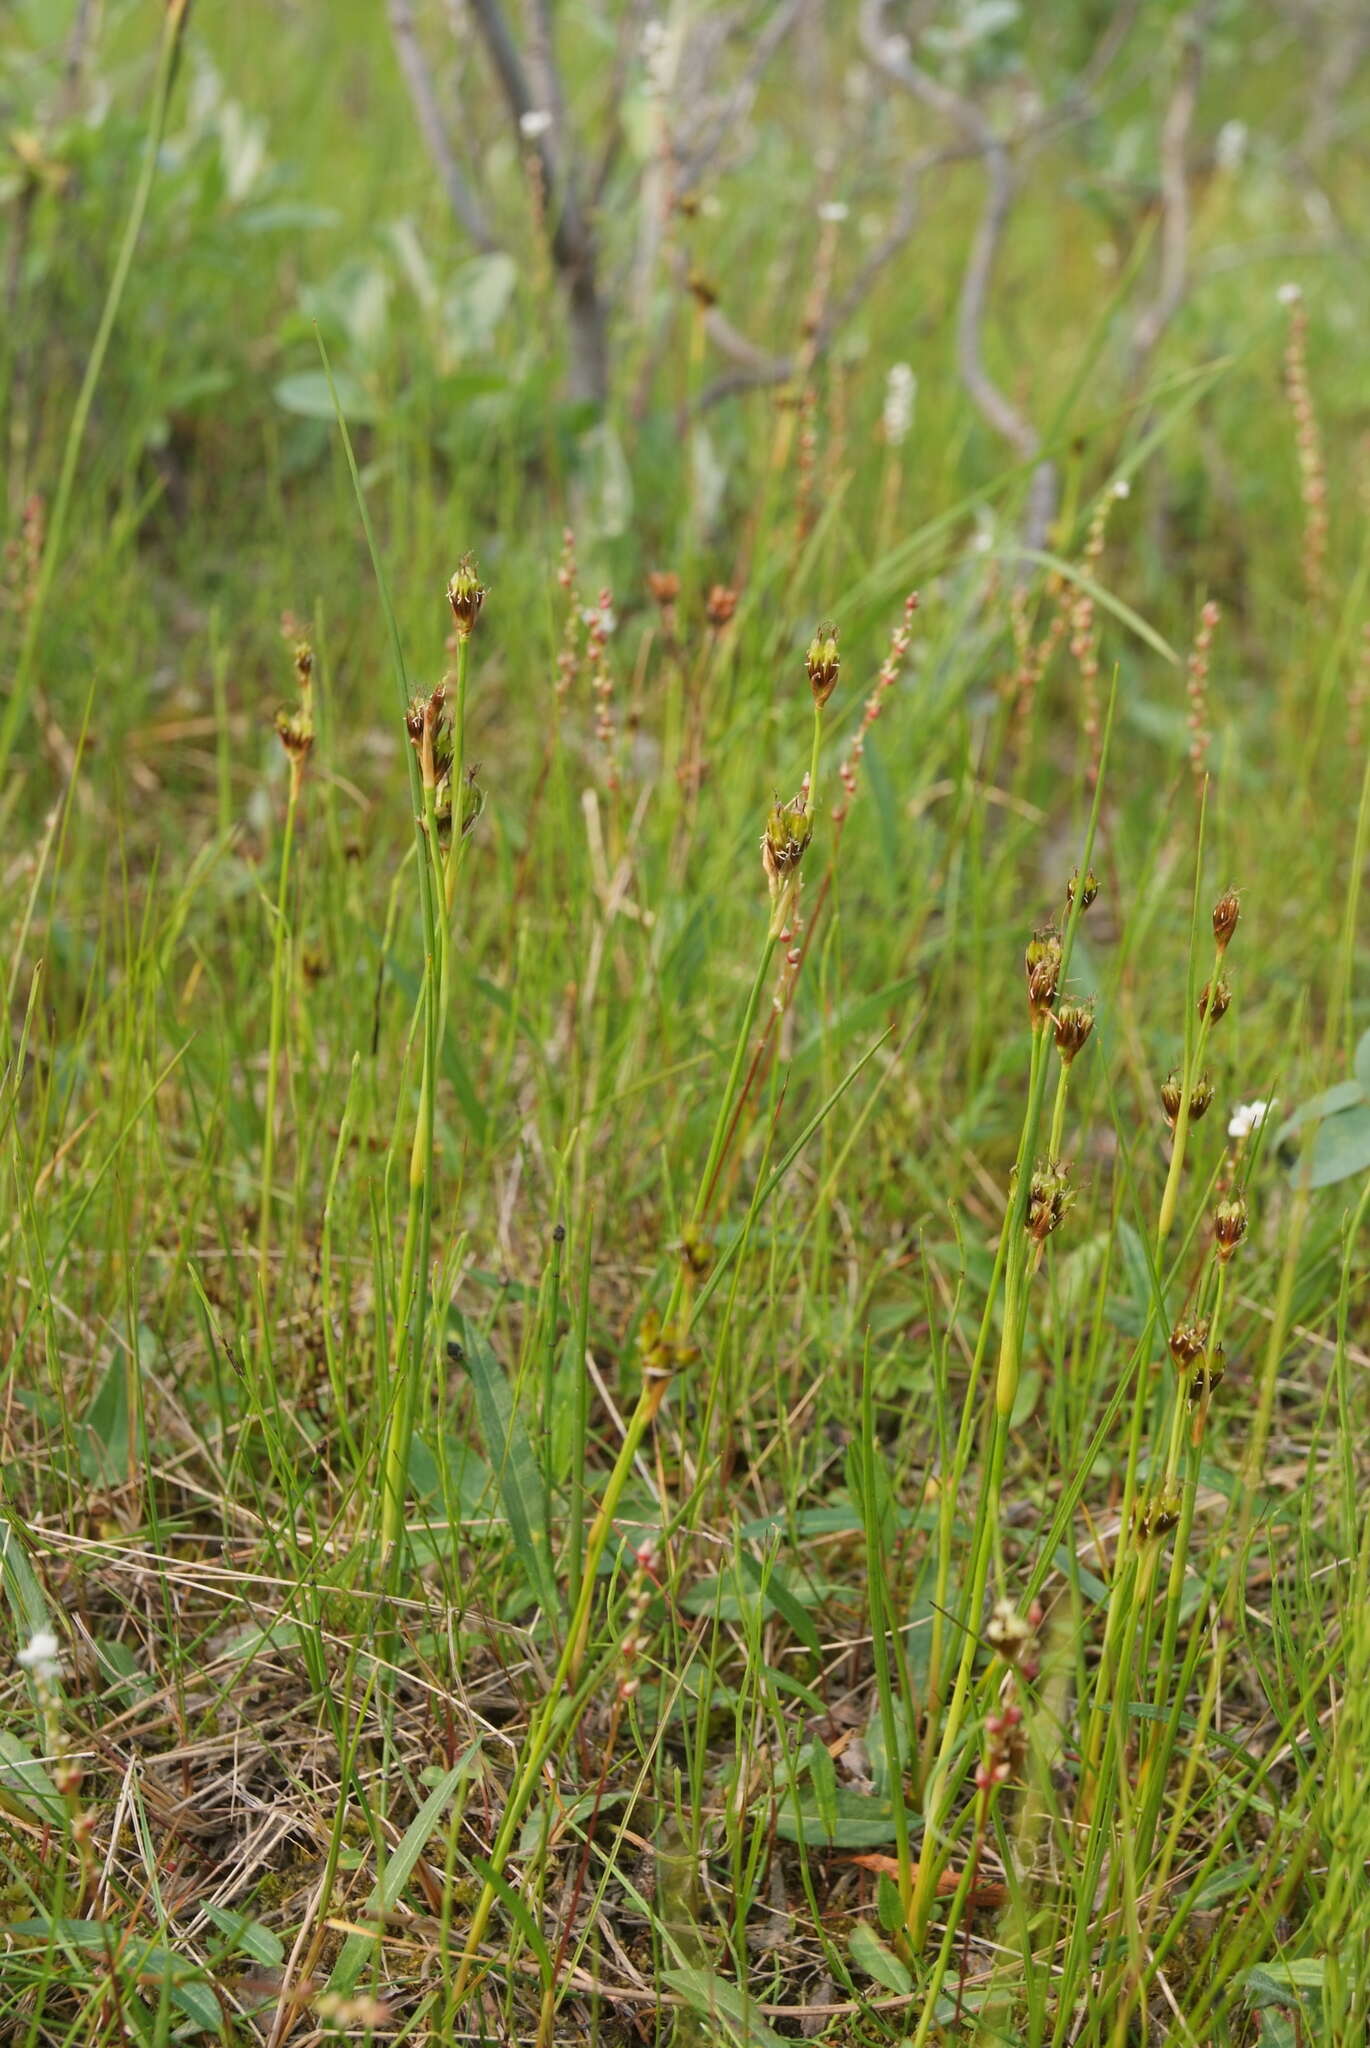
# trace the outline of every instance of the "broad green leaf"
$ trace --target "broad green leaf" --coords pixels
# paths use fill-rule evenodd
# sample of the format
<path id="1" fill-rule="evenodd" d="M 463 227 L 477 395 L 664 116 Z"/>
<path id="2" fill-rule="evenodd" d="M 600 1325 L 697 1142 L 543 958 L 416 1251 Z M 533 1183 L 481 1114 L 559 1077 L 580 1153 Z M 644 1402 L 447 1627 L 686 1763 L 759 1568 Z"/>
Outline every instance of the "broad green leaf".
<path id="1" fill-rule="evenodd" d="M 135 1706 L 152 1695 L 155 1690 L 151 1680 L 143 1670 L 130 1646 L 116 1639 L 100 1638 L 94 1640 L 93 1646 L 98 1663 L 112 1690 L 126 1706 Z"/>
<path id="2" fill-rule="evenodd" d="M 479 1426 L 509 1527 L 529 1588 L 549 1616 L 556 1616 L 559 1606 L 556 1582 L 551 1566 L 546 1495 L 542 1474 L 520 1415 L 515 1408 L 508 1380 L 481 1331 L 452 1312 L 451 1322 L 460 1334 L 463 1360 L 473 1389 Z"/>
<path id="3" fill-rule="evenodd" d="M 778 1567 L 761 1564 L 746 1551 L 740 1551 L 737 1560 L 738 1568 L 760 1594 L 782 1617 L 805 1646 L 816 1657 L 822 1657 L 821 1644 L 817 1629 L 801 1602 L 803 1594 L 793 1589 Z"/>
<path id="4" fill-rule="evenodd" d="M 202 1979 L 188 1979 L 170 1986 L 170 2001 L 181 2010 L 200 2032 L 222 2037 L 224 2024 L 222 2008 L 210 1984 Z"/>
<path id="5" fill-rule="evenodd" d="M 1370 1104 L 1362 1102 L 1325 1119 L 1320 1125 L 1312 1142 L 1309 1184 L 1314 1189 L 1336 1184 L 1370 1171 Z"/>
<path id="6" fill-rule="evenodd" d="M 0 1810 L 7 1806 L 33 1820 L 61 1823 L 65 1817 L 64 1803 L 46 1767 L 22 1740 L 5 1729 L 0 1729 Z"/>
<path id="7" fill-rule="evenodd" d="M 786 2048 L 780 2037 L 756 2014 L 753 2001 L 735 1985 L 711 1971 L 690 1966 L 679 1966 L 662 1971 L 663 1982 L 680 1994 L 690 2008 L 711 2024 L 716 2031 L 709 2037 L 714 2044 L 729 2044 L 729 2048 Z"/>
<path id="8" fill-rule="evenodd" d="M 229 1939 L 236 1951 L 267 1967 L 278 1967 L 284 1962 L 285 1950 L 280 1937 L 261 1922 L 217 1905 L 206 1903 L 201 1909 L 214 1926 Z"/>
<path id="9" fill-rule="evenodd" d="M 122 1352 L 115 1349 L 87 1409 L 75 1431 L 82 1476 L 99 1486 L 115 1486 L 128 1479 L 130 1436 L 128 1404 L 128 1365 Z"/>
<path id="10" fill-rule="evenodd" d="M 892 1844 L 897 1839 L 891 1801 L 856 1792 L 848 1787 L 837 1787 L 826 1826 L 811 1789 L 793 1790 L 778 1803 L 775 1825 L 777 1834 L 786 1841 L 854 1850 L 878 1848 Z M 911 1813 L 907 1816 L 911 1834 L 921 1833 L 921 1818 Z"/>
<path id="11" fill-rule="evenodd" d="M 838 1796 L 839 1788 L 832 1756 L 825 1743 L 816 1739 L 811 1746 L 809 1761 L 809 1775 L 814 1805 L 820 1828 L 825 1838 L 832 1839 L 838 1823 Z"/>
<path id="12" fill-rule="evenodd" d="M 497 329 L 510 304 L 517 284 L 517 267 L 512 257 L 501 250 L 475 256 L 459 267 L 444 300 L 443 315 L 448 337 L 459 351 L 486 351 L 492 346 Z"/>
<path id="13" fill-rule="evenodd" d="M 1370 1031 L 1366 1031 L 1361 1037 L 1356 1047 L 1353 1062 L 1353 1069 L 1356 1080 L 1365 1092 L 1370 1096 Z"/>
<path id="14" fill-rule="evenodd" d="M 882 1942 L 867 1922 L 860 1922 L 853 1929 L 849 1938 L 850 1954 L 856 1967 L 886 1989 L 901 1996 L 912 1992 L 913 1981 L 909 1971 L 894 1953 Z"/>
<path id="15" fill-rule="evenodd" d="M 326 376 L 319 371 L 303 371 L 288 374 L 277 381 L 272 392 L 278 405 L 291 414 L 304 418 L 334 420 L 335 411 Z M 374 423 L 380 416 L 379 406 L 355 377 L 343 369 L 334 374 L 339 406 L 347 420 L 354 424 Z"/>
<path id="16" fill-rule="evenodd" d="M 1280 1126 L 1275 1139 L 1276 1146 L 1282 1146 L 1308 1124 L 1334 1115 L 1365 1102 L 1365 1091 L 1358 1079 L 1344 1081 L 1318 1093 L 1296 1108 Z"/>
<path id="17" fill-rule="evenodd" d="M 473 1745 L 443 1777 L 424 1802 L 390 1858 L 360 1918 L 375 1921 L 377 1930 L 396 1906 L 434 1830 L 449 1807 L 457 1787 L 475 1763 L 477 1752 Z M 368 1933 L 354 1933 L 347 1938 L 327 1982 L 331 1993 L 346 1995 L 355 1985 L 378 1938 Z"/>

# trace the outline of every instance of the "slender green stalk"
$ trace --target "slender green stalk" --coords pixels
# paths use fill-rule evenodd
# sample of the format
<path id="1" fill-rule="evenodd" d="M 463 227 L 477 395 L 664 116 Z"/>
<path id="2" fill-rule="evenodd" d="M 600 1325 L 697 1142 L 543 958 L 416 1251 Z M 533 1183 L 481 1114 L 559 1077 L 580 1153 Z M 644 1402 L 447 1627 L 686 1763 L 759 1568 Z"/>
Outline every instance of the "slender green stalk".
<path id="1" fill-rule="evenodd" d="M 76 470 L 92 406 L 147 211 L 166 122 L 177 53 L 188 10 L 188 0 L 166 0 L 144 150 L 130 206 L 101 313 L 71 417 L 33 596 L 28 608 L 13 680 L 0 730 L 0 787 L 4 784 L 8 764 L 32 695 L 37 649 L 57 566 L 62 554 Z"/>
<path id="2" fill-rule="evenodd" d="M 907 1917 L 913 1890 L 913 1869 L 889 1651 L 890 1624 L 885 1554 L 886 1517 L 882 1513 L 883 1491 L 879 1472 L 869 1342 L 867 1337 L 862 1372 L 861 1403 L 862 1502 L 867 1561 L 867 1581 L 872 1637 L 872 1660 L 875 1673 L 892 1809 L 901 1908 Z"/>
<path id="3" fill-rule="evenodd" d="M 289 939 L 289 891 L 292 854 L 301 781 L 299 762 L 293 756 L 289 763 L 289 783 L 273 929 L 272 975 L 261 1175 L 259 1199 L 258 1257 L 259 1313 L 265 1318 L 270 1295 L 270 1263 L 278 1088 L 286 1002 L 286 988 L 291 951 Z"/>

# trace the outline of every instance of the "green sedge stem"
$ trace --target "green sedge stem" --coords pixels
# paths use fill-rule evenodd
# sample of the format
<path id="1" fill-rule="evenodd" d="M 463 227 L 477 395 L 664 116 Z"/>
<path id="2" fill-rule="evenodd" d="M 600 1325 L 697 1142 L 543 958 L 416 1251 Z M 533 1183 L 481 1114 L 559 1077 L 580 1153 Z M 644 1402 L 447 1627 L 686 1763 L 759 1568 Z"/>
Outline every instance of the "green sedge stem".
<path id="1" fill-rule="evenodd" d="M 37 645 L 63 543 L 78 460 L 95 394 L 141 232 L 153 184 L 166 121 L 177 50 L 186 19 L 187 0 L 170 0 L 165 12 L 143 158 L 114 267 L 68 429 L 44 547 L 0 735 L 0 785 L 32 693 Z"/>
<path id="2" fill-rule="evenodd" d="M 300 765 L 293 756 L 290 761 L 289 786 L 274 920 L 270 1020 L 264 1115 L 265 1119 L 259 1204 L 258 1252 L 260 1313 L 265 1318 L 268 1299 L 278 1082 L 284 1026 L 286 971 L 288 951 L 288 909 L 291 860 L 301 779 Z"/>

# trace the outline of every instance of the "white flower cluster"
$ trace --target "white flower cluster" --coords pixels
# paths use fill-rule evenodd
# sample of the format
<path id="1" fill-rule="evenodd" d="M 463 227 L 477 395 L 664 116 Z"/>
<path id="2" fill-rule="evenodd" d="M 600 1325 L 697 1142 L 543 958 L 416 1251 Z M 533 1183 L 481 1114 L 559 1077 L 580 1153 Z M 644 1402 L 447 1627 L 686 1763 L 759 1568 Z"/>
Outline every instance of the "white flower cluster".
<path id="1" fill-rule="evenodd" d="M 1260 1129 L 1276 1106 L 1275 1100 L 1256 1099 L 1247 1104 L 1239 1105 L 1230 1117 L 1227 1129 L 1230 1137 L 1237 1139 L 1245 1139 Z"/>
<path id="2" fill-rule="evenodd" d="M 17 1660 L 20 1667 L 31 1672 L 40 1680 L 50 1680 L 60 1675 L 60 1646 L 56 1635 L 49 1631 L 43 1630 L 35 1633 L 25 1647 L 19 1650 Z"/>
<path id="3" fill-rule="evenodd" d="M 547 109 L 528 109 L 519 117 L 519 127 L 523 136 L 530 141 L 539 139 L 549 132 L 553 124 L 553 115 Z"/>
<path id="4" fill-rule="evenodd" d="M 908 362 L 898 362 L 891 366 L 887 376 L 882 419 L 885 439 L 889 446 L 900 446 L 908 436 L 913 422 L 917 385 L 916 375 Z"/>

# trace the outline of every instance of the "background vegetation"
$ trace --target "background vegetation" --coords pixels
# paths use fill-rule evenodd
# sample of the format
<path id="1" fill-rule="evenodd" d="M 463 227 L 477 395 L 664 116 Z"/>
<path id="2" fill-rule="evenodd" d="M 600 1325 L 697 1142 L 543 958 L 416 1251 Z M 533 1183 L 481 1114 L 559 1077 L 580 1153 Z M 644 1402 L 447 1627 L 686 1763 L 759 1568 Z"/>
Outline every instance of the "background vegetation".
<path id="1" fill-rule="evenodd" d="M 373 2042 L 1363 2043 L 1370 1639 L 1363 1215 L 1370 1167 L 1370 1010 L 1358 899 L 1370 823 L 1365 21 L 1352 4 L 781 6 L 266 5 L 14 2 L 0 49 L 5 525 L 0 731 L 8 1037 L 0 1098 L 0 1564 L 13 1628 L 0 1699 L 0 2038 L 26 2044 Z"/>

